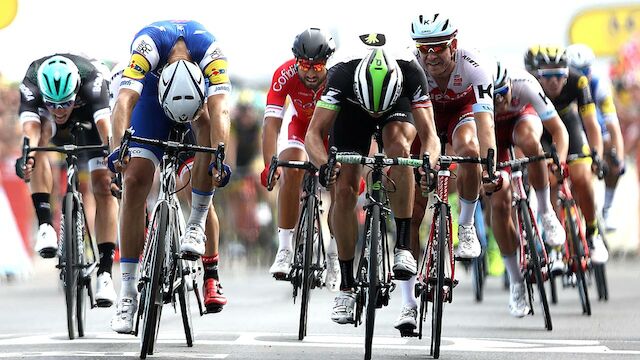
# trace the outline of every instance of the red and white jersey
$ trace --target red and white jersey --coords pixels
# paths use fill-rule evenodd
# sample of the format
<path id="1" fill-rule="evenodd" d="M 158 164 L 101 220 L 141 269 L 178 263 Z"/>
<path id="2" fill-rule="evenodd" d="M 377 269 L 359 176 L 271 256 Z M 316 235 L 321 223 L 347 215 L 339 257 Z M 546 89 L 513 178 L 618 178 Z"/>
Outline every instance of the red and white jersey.
<path id="1" fill-rule="evenodd" d="M 512 99 L 506 111 L 496 112 L 495 121 L 497 122 L 513 118 L 523 113 L 527 105 L 531 105 L 535 110 L 542 121 L 548 120 L 558 114 L 551 100 L 547 98 L 541 86 L 535 77 L 523 69 L 509 69 L 509 74 L 511 81 L 511 93 Z"/>
<path id="2" fill-rule="evenodd" d="M 288 95 L 294 109 L 291 122 L 303 127 L 306 130 L 313 114 L 316 104 L 323 92 L 324 88 L 324 84 L 320 86 L 317 90 L 313 90 L 306 87 L 298 75 L 295 65 L 295 59 L 291 59 L 283 64 L 275 71 L 267 97 L 267 102 L 264 117 L 284 118 L 286 107 L 286 100 Z"/>
<path id="3" fill-rule="evenodd" d="M 473 113 L 484 112 L 493 113 L 493 73 L 491 69 L 495 68 L 495 63 L 487 61 L 477 53 L 462 49 L 457 49 L 455 53 L 456 64 L 454 69 L 450 76 L 448 84 L 446 89 L 439 88 L 435 79 L 426 71 L 426 67 L 420 56 L 420 54 L 416 49 L 414 53 L 425 72 L 435 115 L 442 112 L 451 113 L 457 111 L 465 106 L 471 106 Z"/>

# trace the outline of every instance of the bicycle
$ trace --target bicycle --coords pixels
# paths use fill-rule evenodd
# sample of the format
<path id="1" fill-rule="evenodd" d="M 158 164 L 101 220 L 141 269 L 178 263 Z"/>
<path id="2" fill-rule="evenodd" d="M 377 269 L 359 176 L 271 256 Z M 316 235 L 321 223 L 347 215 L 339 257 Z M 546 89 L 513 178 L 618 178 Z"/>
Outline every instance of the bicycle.
<path id="1" fill-rule="evenodd" d="M 385 167 L 393 165 L 420 167 L 428 160 L 428 155 L 421 159 L 401 158 L 387 158 L 384 154 L 378 153 L 371 157 L 350 153 L 338 153 L 336 148 L 332 147 L 329 152 L 329 169 L 333 168 L 335 161 L 346 164 L 358 164 L 367 166 L 371 168 L 371 181 L 367 186 L 367 202 L 364 206 L 365 214 L 364 244 L 360 253 L 355 282 L 356 287 L 355 326 L 361 324 L 363 310 L 366 306 L 365 341 L 365 360 L 371 359 L 376 308 L 388 305 L 390 294 L 395 288 L 390 265 L 389 248 L 387 241 L 386 221 L 390 211 L 386 194 L 387 190 L 383 184 L 385 176 L 383 171 Z"/>
<path id="2" fill-rule="evenodd" d="M 60 270 L 60 277 L 62 281 L 65 295 L 67 327 L 69 339 L 75 339 L 77 333 L 77 337 L 84 337 L 87 295 L 92 309 L 97 306 L 91 285 L 91 278 L 96 271 L 99 260 L 96 240 L 92 236 L 86 222 L 86 216 L 82 199 L 82 195 L 78 190 L 78 153 L 100 150 L 107 156 L 108 147 L 101 145 L 78 145 L 72 144 L 60 146 L 40 147 L 31 147 L 29 137 L 24 137 L 22 151 L 22 160 L 24 165 L 31 158 L 34 162 L 35 167 L 35 157 L 29 156 L 29 152 L 57 152 L 65 155 L 67 168 L 66 175 L 66 191 L 62 201 L 62 207 L 59 238 L 60 254 L 56 268 Z M 74 144 L 77 134 L 87 128 L 85 124 L 77 122 L 71 127 L 71 134 Z"/>
<path id="3" fill-rule="evenodd" d="M 140 304 L 133 335 L 138 335 L 139 326 L 142 321 L 140 359 L 153 354 L 158 332 L 163 305 L 170 303 L 176 308 L 176 295 L 178 299 L 187 345 L 193 346 L 193 329 L 191 320 L 190 299 L 189 290 L 193 289 L 202 315 L 202 304 L 194 275 L 198 267 L 193 263 L 198 259 L 180 253 L 180 239 L 185 231 L 185 223 L 177 196 L 176 183 L 176 171 L 179 164 L 178 155 L 183 152 L 193 151 L 214 154 L 219 165 L 224 161 L 224 144 L 220 144 L 217 149 L 183 143 L 188 127 L 175 125 L 171 132 L 168 141 L 145 138 L 134 136 L 132 129 L 126 130 L 120 147 L 120 162 L 127 153 L 131 141 L 160 147 L 165 151 L 160 164 L 160 190 L 147 230 L 142 260 L 140 264 L 140 279 L 138 285 L 140 296 Z"/>
<path id="4" fill-rule="evenodd" d="M 311 289 L 324 287 L 323 277 L 326 269 L 326 256 L 320 219 L 322 203 L 318 183 L 318 169 L 311 163 L 307 161 L 279 161 L 277 156 L 273 156 L 270 165 L 267 180 L 269 192 L 273 189 L 271 185 L 277 167 L 283 167 L 301 169 L 305 171 L 303 182 L 303 193 L 300 200 L 301 209 L 294 237 L 294 246 L 295 252 L 290 273 L 283 277 L 276 277 L 276 279 L 290 281 L 293 286 L 293 297 L 295 302 L 299 290 L 301 290 L 301 305 L 299 323 L 298 339 L 303 340 L 307 333 L 308 308 Z"/>
<path id="5" fill-rule="evenodd" d="M 501 162 L 497 165 L 498 169 L 510 168 L 510 174 L 512 197 L 512 206 L 515 210 L 516 228 L 520 246 L 520 268 L 524 278 L 527 291 L 530 314 L 534 315 L 534 293 L 533 288 L 535 284 L 538 289 L 545 327 L 548 331 L 552 331 L 552 322 L 544 282 L 549 278 L 549 258 L 532 210 L 528 199 L 523 176 L 523 169 L 531 162 L 544 161 L 553 155 L 547 154 L 516 159 L 513 146 L 509 150 L 511 160 Z"/>
<path id="6" fill-rule="evenodd" d="M 588 285 L 586 277 L 587 272 L 591 267 L 589 256 L 590 251 L 585 234 L 580 211 L 569 187 L 568 181 L 569 177 L 568 166 L 565 170 L 561 167 L 556 151 L 552 148 L 553 161 L 558 169 L 560 181 L 559 185 L 558 198 L 561 210 L 560 215 L 561 222 L 566 229 L 567 239 L 564 245 L 563 260 L 567 266 L 562 278 L 563 280 L 563 287 L 577 287 L 581 304 L 583 314 L 591 316 L 591 307 L 588 292 Z M 595 158 L 596 166 L 598 166 L 597 156 L 591 155 L 584 155 L 572 155 L 567 158 L 567 162 L 573 161 L 582 158 L 590 157 Z M 555 287 L 555 276 L 552 276 L 550 284 L 554 304 L 557 300 L 557 291 Z M 601 170 L 598 175 L 600 179 Z"/>
<path id="7" fill-rule="evenodd" d="M 424 251 L 419 270 L 415 287 L 415 293 L 419 301 L 419 317 L 418 333 L 410 336 L 416 336 L 422 340 L 423 323 L 426 319 L 427 303 L 432 302 L 432 321 L 430 355 L 437 359 L 440 353 L 443 308 L 445 302 L 451 303 L 453 298 L 453 290 L 458 283 L 455 277 L 455 259 L 453 253 L 451 211 L 450 204 L 448 203 L 450 170 L 453 163 L 464 163 L 485 164 L 489 174 L 493 174 L 494 154 L 493 148 L 488 150 L 487 158 L 450 156 L 444 155 L 444 147 L 438 159 L 437 182 L 435 198 L 435 203 L 431 206 L 434 210 L 428 241 Z M 426 174 L 432 173 L 428 162 L 426 160 L 423 169 Z"/>

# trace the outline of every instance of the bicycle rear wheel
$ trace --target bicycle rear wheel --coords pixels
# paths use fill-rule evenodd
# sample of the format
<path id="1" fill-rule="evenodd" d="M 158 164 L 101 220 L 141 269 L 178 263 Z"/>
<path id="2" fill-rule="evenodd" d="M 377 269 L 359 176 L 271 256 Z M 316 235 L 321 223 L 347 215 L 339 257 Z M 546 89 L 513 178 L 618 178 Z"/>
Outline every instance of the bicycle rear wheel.
<path id="1" fill-rule="evenodd" d="M 432 317 L 431 344 L 430 353 L 435 359 L 439 358 L 440 347 L 441 343 L 442 315 L 443 316 L 445 276 L 445 266 L 444 262 L 448 239 L 448 223 L 446 214 L 448 213 L 446 204 L 440 204 L 438 217 L 437 249 L 435 262 L 436 270 L 436 286 L 432 290 Z"/>
<path id="2" fill-rule="evenodd" d="M 486 260 L 485 251 L 483 250 L 480 256 L 472 260 L 472 281 L 474 296 L 476 302 L 482 302 L 483 298 L 483 291 L 485 275 L 485 262 Z"/>
<path id="3" fill-rule="evenodd" d="M 173 222 L 175 231 L 172 234 L 172 239 L 171 256 L 174 256 L 175 268 L 176 277 L 179 277 L 179 284 L 176 290 L 180 307 L 180 310 L 187 346 L 192 348 L 194 338 L 192 321 L 191 317 L 190 296 L 188 285 L 189 281 L 193 285 L 193 279 L 191 275 L 191 269 L 188 261 L 180 259 L 176 255 L 180 253 L 180 234 L 184 232 L 177 229 L 182 229 L 180 220 L 178 218 L 180 209 L 178 208 L 176 212 L 174 212 Z M 170 290 L 174 284 L 169 284 Z M 173 280 L 178 282 L 178 279 Z"/>
<path id="4" fill-rule="evenodd" d="M 552 331 L 552 324 L 548 301 L 544 284 L 544 279 L 542 273 L 540 260 L 537 248 L 538 245 L 544 246 L 536 231 L 534 233 L 532 222 L 533 220 L 530 213 L 528 204 L 524 201 L 520 201 L 520 215 L 522 219 L 527 239 L 527 248 L 530 264 L 533 268 L 537 288 L 540 296 L 540 300 L 544 318 L 545 327 L 548 331 Z M 531 279 L 527 277 L 526 281 L 530 283 Z"/>
<path id="5" fill-rule="evenodd" d="M 591 315 L 590 301 L 588 295 L 588 291 L 584 268 L 583 267 L 583 259 L 585 254 L 579 234 L 576 222 L 570 211 L 566 211 L 569 213 L 567 217 L 567 222 L 570 229 L 570 244 L 573 254 L 571 254 L 573 261 L 573 270 L 575 273 L 579 296 L 582 308 L 583 314 Z"/>
<path id="6" fill-rule="evenodd" d="M 608 287 L 606 275 L 606 264 L 592 264 L 592 267 L 594 274 L 598 295 L 599 300 L 608 301 Z"/>
<path id="7" fill-rule="evenodd" d="M 311 284 L 313 276 L 311 266 L 313 255 L 313 247 L 315 231 L 315 221 L 314 217 L 316 200 L 315 195 L 311 194 L 305 199 L 305 204 L 302 209 L 303 214 L 301 218 L 302 222 L 300 235 L 303 236 L 304 248 L 302 286 L 302 294 L 300 315 L 299 322 L 299 332 L 298 336 L 299 340 L 303 340 L 307 332 L 308 307 L 310 296 Z"/>
<path id="8" fill-rule="evenodd" d="M 79 277 L 79 271 L 76 265 L 77 253 L 76 223 L 74 207 L 74 198 L 72 193 L 67 193 L 64 198 L 63 220 L 62 223 L 63 241 L 64 265 L 62 270 L 63 274 L 63 283 L 65 294 L 67 326 L 69 339 L 73 339 L 76 337 L 77 315 L 77 296 L 79 285 L 78 281 Z"/>
<path id="9" fill-rule="evenodd" d="M 375 320 L 375 316 L 378 296 L 380 291 L 378 273 L 378 255 L 381 251 L 379 237 L 381 236 L 380 231 L 380 207 L 375 204 L 371 206 L 371 213 L 372 213 L 369 231 L 364 233 L 369 235 L 368 243 L 369 247 L 368 272 L 368 286 L 366 312 L 365 337 L 365 360 L 370 360 L 372 355 L 372 343 L 374 334 Z"/>
<path id="10" fill-rule="evenodd" d="M 145 278 L 144 291 L 144 306 L 142 315 L 142 331 L 140 357 L 143 359 L 152 354 L 157 331 L 159 325 L 160 315 L 163 303 L 163 297 L 161 292 L 162 278 L 162 268 L 165 261 L 165 242 L 167 238 L 167 234 L 169 219 L 169 210 L 167 202 L 160 202 L 157 207 L 148 231 L 149 231 L 147 242 L 142 276 Z"/>

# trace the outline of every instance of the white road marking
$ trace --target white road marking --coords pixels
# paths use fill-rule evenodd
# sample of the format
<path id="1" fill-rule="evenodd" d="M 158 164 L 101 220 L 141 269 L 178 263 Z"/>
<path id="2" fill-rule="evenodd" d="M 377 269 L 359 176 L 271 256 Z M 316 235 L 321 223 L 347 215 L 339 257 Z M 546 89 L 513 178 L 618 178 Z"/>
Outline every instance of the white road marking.
<path id="1" fill-rule="evenodd" d="M 51 357 L 61 357 L 65 358 L 74 357 L 82 358 L 95 357 L 125 357 L 129 358 L 133 357 L 137 357 L 141 354 L 138 352 L 101 352 L 79 351 L 51 351 L 49 352 L 24 352 L 0 353 L 0 358 L 19 358 L 42 357 L 50 358 Z M 228 354 L 189 353 L 184 353 L 169 352 L 165 353 L 160 353 L 161 356 L 173 358 L 200 359 L 224 359 L 230 355 Z"/>
<path id="2" fill-rule="evenodd" d="M 612 349 L 595 340 L 526 339 L 454 338 L 446 337 L 442 339 L 441 351 L 505 353 L 563 353 L 617 355 L 640 355 L 640 350 Z M 248 332 L 238 333 L 210 332 L 197 333 L 194 346 L 253 346 L 268 347 L 363 348 L 364 336 L 311 335 L 306 337 L 303 341 L 297 341 L 297 334 Z M 29 345 L 73 344 L 79 346 L 87 344 L 139 343 L 139 339 L 131 336 L 107 332 L 103 333 L 89 333 L 85 338 L 73 340 L 66 339 L 66 333 L 24 336 L 16 335 L 12 338 L 0 337 L 0 347 Z M 404 338 L 381 336 L 375 336 L 373 345 L 375 349 L 429 351 L 429 340 L 426 336 L 422 341 Z M 79 357 L 86 356 L 105 356 L 120 357 L 138 353 L 122 352 L 93 352 L 75 351 L 37 352 L 31 351 L 0 354 L 0 358 L 48 356 L 54 357 L 63 356 Z M 185 344 L 184 336 L 181 332 L 159 333 L 158 344 Z M 225 358 L 228 354 L 175 353 L 181 358 Z M 235 338 L 227 340 L 210 340 L 217 338 L 231 336 Z M 175 356 L 170 353 L 159 352 L 164 356 Z M 629 342 L 637 346 L 640 342 Z"/>

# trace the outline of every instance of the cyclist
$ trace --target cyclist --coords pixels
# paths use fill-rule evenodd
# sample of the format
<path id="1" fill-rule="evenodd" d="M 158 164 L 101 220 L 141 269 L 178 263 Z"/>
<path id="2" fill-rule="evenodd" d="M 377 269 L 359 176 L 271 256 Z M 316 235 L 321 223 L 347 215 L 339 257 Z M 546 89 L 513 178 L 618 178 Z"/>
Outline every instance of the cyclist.
<path id="1" fill-rule="evenodd" d="M 276 152 L 278 134 L 281 128 L 286 108 L 285 103 L 288 96 L 294 109 L 288 128 L 288 140 L 285 146 L 279 151 L 278 158 L 285 161 L 290 160 L 306 161 L 307 156 L 304 146 L 304 139 L 315 105 L 323 91 L 327 74 L 326 62 L 335 50 L 335 43 L 331 35 L 318 28 L 308 28 L 296 36 L 292 49 L 295 58 L 287 61 L 275 70 L 266 103 L 262 146 L 265 168 L 261 175 L 261 183 L 267 187 L 267 177 L 271 158 Z M 299 210 L 300 191 L 304 170 L 284 168 L 281 175 L 281 169 L 277 169 L 274 177 L 280 179 L 280 189 L 278 195 L 278 235 L 279 245 L 275 260 L 269 271 L 279 279 L 289 274 L 293 257 L 292 240 Z M 332 235 L 327 254 L 327 284 L 332 290 L 337 289 L 340 273 L 336 244 Z"/>
<path id="2" fill-rule="evenodd" d="M 205 233 L 207 240 L 205 253 L 202 257 L 204 268 L 203 276 L 204 292 L 204 296 L 203 301 L 208 313 L 215 313 L 221 311 L 227 301 L 226 297 L 222 294 L 218 270 L 219 255 L 219 221 L 213 203 L 210 203 L 205 224 Z M 178 193 L 179 198 L 187 203 L 191 207 L 191 197 L 187 195 L 191 194 L 192 190 L 190 182 L 191 176 L 191 172 L 195 155 L 191 152 L 187 153 L 181 153 L 179 156 L 180 165 L 177 172 L 177 181 L 176 188 L 181 190 Z M 115 105 L 121 82 L 123 72 L 127 65 L 119 64 L 114 69 L 111 79 L 110 88 L 111 109 Z M 193 132 L 188 132 L 186 142 L 195 144 L 196 140 L 193 135 Z M 206 108 L 201 116 L 208 116 Z"/>
<path id="3" fill-rule="evenodd" d="M 508 69 L 498 61 L 494 85 L 494 97 L 497 151 L 497 161 L 509 161 L 509 146 L 514 145 L 519 147 L 525 156 L 543 155 L 543 149 L 540 143 L 543 127 L 550 133 L 557 147 L 561 163 L 565 163 L 568 146 L 568 133 L 550 100 L 547 99 L 538 81 L 526 71 Z M 512 216 L 512 205 L 511 188 L 508 175 L 502 172 L 502 188 L 489 196 L 491 207 L 491 224 L 493 232 L 502 254 L 510 283 L 510 294 L 509 307 L 511 315 L 521 318 L 530 312 L 527 303 L 524 279 L 519 267 L 517 254 L 518 238 Z M 528 178 L 535 191 L 541 223 L 547 244 L 555 247 L 563 244 L 566 238 L 565 232 L 557 217 L 550 200 L 549 177 L 545 161 L 531 163 L 528 167 Z"/>
<path id="4" fill-rule="evenodd" d="M 57 54 L 38 59 L 31 63 L 20 86 L 21 94 L 20 117 L 24 136 L 28 136 L 33 146 L 45 146 L 51 142 L 56 145 L 73 144 L 71 128 L 77 121 L 87 128 L 76 141 L 78 145 L 108 145 L 111 134 L 110 111 L 108 101 L 108 87 L 102 73 L 88 60 L 80 56 L 69 54 Z M 111 176 L 105 164 L 102 152 L 94 151 L 82 156 L 82 161 L 87 163 L 96 204 L 95 223 L 99 255 L 99 263 L 95 298 L 98 305 L 102 307 L 109 307 L 116 301 L 116 295 L 111 276 L 117 233 L 117 203 L 110 193 L 109 187 Z M 16 170 L 26 181 L 30 181 L 33 202 L 39 224 L 35 247 L 35 251 L 45 258 L 55 257 L 58 250 L 58 238 L 52 225 L 50 196 L 53 184 L 49 156 L 43 152 L 35 152 L 35 163 L 31 159 L 25 164 L 17 163 Z"/>
<path id="5" fill-rule="evenodd" d="M 422 141 L 420 153 L 428 152 L 435 155 L 439 149 L 439 142 L 435 130 L 426 80 L 416 60 L 409 56 L 393 57 L 379 46 L 369 50 L 365 57 L 337 63 L 329 69 L 327 84 L 314 112 L 305 140 L 305 146 L 312 162 L 320 167 L 320 178 L 324 186 L 335 186 L 336 193 L 332 223 L 338 247 L 341 275 L 340 292 L 336 298 L 331 316 L 332 320 L 340 324 L 353 323 L 355 301 L 353 267 L 357 231 L 356 207 L 362 166 L 337 164 L 327 182 L 327 153 L 324 142 L 330 130 L 329 142 L 340 151 L 353 151 L 365 156 L 369 154 L 371 139 L 377 125 L 381 127 L 385 154 L 390 157 L 409 156 L 411 144 L 417 133 Z M 389 176 L 396 186 L 396 191 L 389 194 L 396 225 L 396 243 L 393 269 L 396 279 L 405 280 L 415 276 L 417 269 L 416 261 L 410 250 L 409 231 L 411 219 L 414 182 L 412 171 L 409 167 L 395 167 Z M 368 36 L 374 44 L 377 37 L 375 33 Z M 433 166 L 437 159 L 432 157 Z M 339 170 L 340 176 L 335 178 Z"/>
<path id="6" fill-rule="evenodd" d="M 541 46 L 534 52 L 538 78 L 546 95 L 551 101 L 557 110 L 569 134 L 569 145 L 568 154 L 569 158 L 573 155 L 587 155 L 591 153 L 590 149 L 595 149 L 596 154 L 602 154 L 602 137 L 596 114 L 596 108 L 591 93 L 587 77 L 568 68 L 567 56 L 564 48 L 557 46 Z M 601 236 L 597 230 L 596 210 L 592 180 L 592 158 L 581 158 L 569 163 L 569 174 L 573 186 L 572 191 L 585 218 L 587 240 L 591 249 L 590 256 L 593 263 L 605 263 L 608 258 L 608 253 Z M 542 144 L 546 149 L 551 144 L 550 133 L 544 132 L 542 139 Z M 574 106 L 577 102 L 578 113 Z"/>
<path id="7" fill-rule="evenodd" d="M 604 156 L 608 169 L 605 179 L 605 197 L 602 212 L 606 230 L 614 230 L 615 226 L 609 213 L 613 200 L 618 180 L 625 170 L 623 138 L 613 98 L 610 79 L 605 75 L 592 73 L 592 67 L 595 60 L 595 55 L 589 46 L 582 44 L 569 45 L 566 50 L 569 67 L 585 75 L 589 80 L 589 85 L 596 107 L 596 113 L 601 129 L 604 151 Z"/>
<path id="8" fill-rule="evenodd" d="M 190 124 L 195 133 L 197 145 L 210 146 L 227 140 L 229 124 L 227 98 L 231 88 L 227 71 L 227 61 L 215 37 L 196 21 L 156 21 L 142 29 L 136 35 L 131 46 L 131 56 L 129 65 L 124 71 L 113 113 L 114 139 L 114 148 L 118 146 L 126 128 L 131 125 L 138 136 L 166 140 L 175 122 Z M 123 179 L 124 187 L 121 220 L 121 255 L 122 286 L 117 310 L 111 324 L 113 330 L 122 333 L 131 333 L 137 306 L 137 283 L 138 259 L 144 243 L 145 201 L 152 185 L 155 169 L 162 157 L 162 150 L 156 147 L 133 143 L 126 164 L 115 164 L 120 152 L 115 149 L 108 158 L 115 171 L 125 166 Z M 225 175 L 220 183 L 215 183 L 206 171 L 212 157 L 208 154 L 196 153 L 193 167 L 191 212 L 187 225 L 187 231 L 181 242 L 181 252 L 197 256 L 211 254 L 206 252 L 204 227 L 215 186 L 224 186 L 231 172 L 228 168 L 220 169 Z M 158 100 L 159 74 L 163 69 L 175 78 L 164 78 L 166 90 Z M 216 282 L 205 282 L 204 293 L 206 297 L 218 290 L 209 288 Z M 200 91 L 203 74 L 208 81 L 208 87 L 204 93 Z M 200 116 L 202 103 L 206 103 L 208 115 Z"/>
<path id="9" fill-rule="evenodd" d="M 416 47 L 414 54 L 426 76 L 436 122 L 437 132 L 445 142 L 451 144 L 454 153 L 460 156 L 479 156 L 486 153 L 489 148 L 495 149 L 495 136 L 493 127 L 492 68 L 474 52 L 457 48 L 457 30 L 449 18 L 439 13 L 429 15 L 418 15 L 412 22 L 411 35 Z M 475 164 L 459 164 L 457 184 L 461 208 L 458 229 L 459 244 L 455 253 L 458 258 L 474 258 L 480 256 L 481 248 L 474 225 L 474 213 L 478 201 L 482 171 L 480 166 Z M 411 277 L 408 285 L 402 287 L 405 301 L 399 318 L 396 323 L 396 328 L 401 329 L 412 330 L 416 328 L 417 306 L 413 293 L 415 277 Z M 411 226 L 414 254 L 419 251 L 418 232 L 427 206 L 427 198 L 417 194 L 414 199 L 414 207 Z M 412 154 L 417 155 L 420 143 L 417 138 L 412 147 Z"/>

